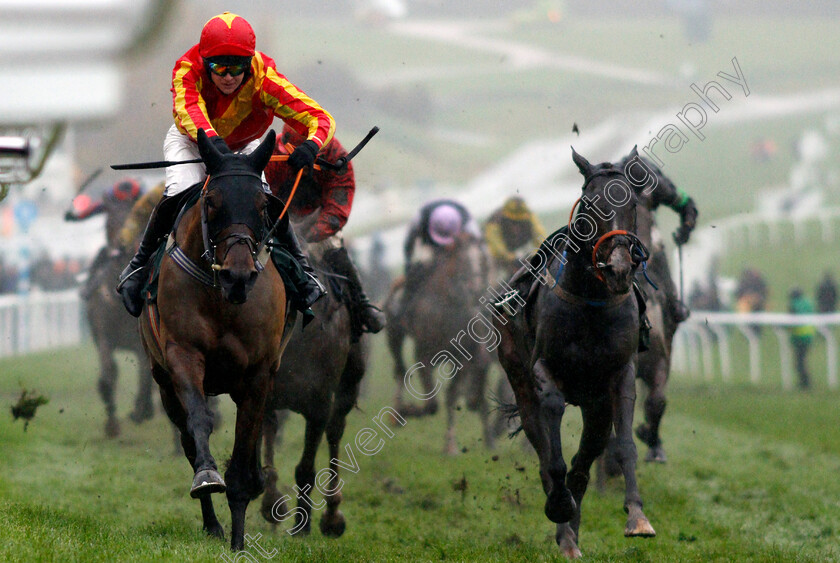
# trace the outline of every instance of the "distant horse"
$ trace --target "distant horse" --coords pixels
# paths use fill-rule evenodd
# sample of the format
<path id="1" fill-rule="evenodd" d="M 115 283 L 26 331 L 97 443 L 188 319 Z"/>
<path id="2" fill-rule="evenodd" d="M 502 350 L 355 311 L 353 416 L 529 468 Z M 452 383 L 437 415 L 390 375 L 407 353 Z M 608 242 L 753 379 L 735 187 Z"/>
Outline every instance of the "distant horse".
<path id="1" fill-rule="evenodd" d="M 557 525 L 555 538 L 564 555 L 573 559 L 581 554 L 577 544 L 583 497 L 588 485 L 590 466 L 605 449 L 613 426 L 618 437 L 618 456 L 627 486 L 624 505 L 628 515 L 625 536 L 652 536 L 656 534 L 643 512 L 635 476 L 636 454 L 632 425 L 635 400 L 635 362 L 639 339 L 639 303 L 633 288 L 633 275 L 647 252 L 635 235 L 636 199 L 620 168 L 608 163 L 593 165 L 573 150 L 573 160 L 584 177 L 579 213 L 570 218 L 568 233 L 559 232 L 547 241 L 553 256 L 543 256 L 547 270 L 529 295 L 523 311 L 515 315 L 508 309 L 506 318 L 494 317 L 494 324 L 502 333 L 499 356 L 515 394 L 522 427 L 539 456 L 540 474 L 546 496 L 545 515 Z M 567 403 L 581 407 L 583 426 L 579 447 L 568 472 L 561 448 L 561 422 Z"/>
<path id="2" fill-rule="evenodd" d="M 647 315 L 651 325 L 649 349 L 638 355 L 637 377 L 644 382 L 647 392 L 644 403 L 645 422 L 636 427 L 636 436 L 648 446 L 645 461 L 665 463 L 666 457 L 660 436 L 660 426 L 666 407 L 666 387 L 670 372 L 672 343 L 678 324 L 671 313 L 672 308 L 668 303 L 668 293 L 676 294 L 666 253 L 655 219 L 655 211 L 661 204 L 679 199 L 678 188 L 660 171 L 649 168 L 639 159 L 626 159 L 618 165 L 633 179 L 631 183 L 638 198 L 636 229 L 637 236 L 650 251 L 646 272 L 652 283 L 648 283 L 641 271 L 636 274 L 637 282 L 644 288 Z"/>
<path id="3" fill-rule="evenodd" d="M 477 412 L 481 420 L 484 442 L 488 448 L 494 447 L 495 437 L 491 427 L 486 392 L 488 370 L 492 359 L 487 349 L 465 333 L 481 309 L 480 298 L 488 283 L 489 262 L 481 241 L 467 233 L 462 233 L 451 247 L 438 247 L 432 269 L 414 295 L 405 295 L 403 282 L 399 281 L 395 284 L 384 305 L 387 321 L 386 331 L 389 350 L 394 360 L 394 373 L 397 383 L 394 402 L 396 410 L 407 416 L 422 416 L 436 414 L 438 405 L 436 396 L 441 384 L 433 379 L 433 366 L 408 374 L 403 356 L 403 345 L 407 336 L 414 341 L 414 354 L 416 362 L 440 367 L 440 378 L 451 379 L 446 389 L 447 429 L 444 452 L 454 456 L 458 451 L 455 435 L 455 408 L 459 397 L 464 397 L 469 410 Z M 403 390 L 408 385 L 412 386 L 411 395 L 424 398 L 424 404 L 421 408 L 403 402 Z M 457 355 L 443 356 L 441 351 L 455 347 Z M 416 390 L 415 378 L 420 380 L 422 390 Z"/>
<path id="4" fill-rule="evenodd" d="M 270 205 L 259 175 L 270 159 L 275 140 L 273 130 L 250 156 L 218 150 L 200 129 L 197 144 L 209 176 L 197 204 L 185 211 L 173 234 L 174 242 L 161 261 L 156 305 L 147 305 L 141 317 L 141 333 L 165 410 L 180 431 L 183 450 L 195 472 L 189 496 L 200 499 L 205 532 L 223 539 L 224 531 L 215 515 L 211 493 L 226 492 L 232 518 L 231 549 L 244 549 L 244 522 L 248 503 L 264 491 L 264 476 L 260 466 L 259 443 L 266 401 L 281 356 L 287 307 L 284 283 L 275 267 L 263 268 L 256 255 L 259 242 L 266 235 Z M 208 446 L 214 418 L 204 396 L 228 393 L 237 407 L 234 448 L 223 480 Z"/>
<path id="5" fill-rule="evenodd" d="M 112 196 L 104 196 L 97 206 L 88 197 L 88 208 L 82 210 L 70 209 L 65 215 L 65 220 L 80 221 L 88 219 L 103 211 L 105 215 L 106 245 L 100 249 L 88 269 L 88 276 L 80 293 L 83 300 L 92 338 L 97 349 L 100 371 L 97 387 L 106 409 L 105 435 L 110 438 L 120 435 L 120 424 L 116 412 L 116 402 L 115 398 L 118 370 L 114 355 L 119 349 L 134 354 L 138 363 L 138 387 L 134 409 L 128 416 L 133 422 L 140 423 L 153 417 L 154 409 L 151 396 L 152 390 L 152 377 L 148 361 L 141 342 L 136 321 L 124 313 L 123 305 L 112 289 L 119 275 L 122 257 L 116 256 L 113 249 L 118 246 L 119 233 L 132 209 L 135 198 L 120 198 Z"/>
<path id="6" fill-rule="evenodd" d="M 294 330 L 279 369 L 274 376 L 274 387 L 266 404 L 266 414 L 263 425 L 264 460 L 267 476 L 261 511 L 267 521 L 274 523 L 288 511 L 276 486 L 277 474 L 274 465 L 275 439 L 288 414 L 281 409 L 290 409 L 303 415 L 306 420 L 304 452 L 295 472 L 295 481 L 299 491 L 310 496 L 315 487 L 315 457 L 325 430 L 329 447 L 331 480 L 322 490 L 336 491 L 339 484 L 340 443 L 345 428 L 346 416 L 355 405 L 359 392 L 359 386 L 366 369 L 368 349 L 366 337 L 353 343 L 350 313 L 347 306 L 338 296 L 344 285 L 326 269 L 321 257 L 310 254 L 310 260 L 332 291 L 313 306 L 316 317 L 303 331 Z M 340 537 L 345 529 L 345 519 L 338 507 L 343 497 L 339 489 L 335 494 L 325 496 L 327 507 L 319 522 L 323 535 Z M 294 531 L 309 533 L 311 505 L 299 496 Z"/>
<path id="7" fill-rule="evenodd" d="M 100 368 L 100 373 L 97 388 L 106 408 L 107 419 L 105 425 L 105 435 L 113 438 L 120 434 L 120 426 L 116 411 L 115 395 L 118 371 L 114 355 L 117 350 L 123 350 L 134 354 L 138 363 L 138 387 L 133 410 L 128 417 L 137 424 L 153 417 L 154 411 L 152 400 L 152 376 L 149 361 L 142 344 L 135 319 L 126 314 L 119 296 L 114 293 L 113 289 L 122 267 L 122 257 L 107 257 L 103 260 L 97 260 L 95 270 L 92 266 L 89 276 L 96 278 L 91 281 L 91 292 L 85 301 L 85 309 L 93 340 L 97 349 Z"/>

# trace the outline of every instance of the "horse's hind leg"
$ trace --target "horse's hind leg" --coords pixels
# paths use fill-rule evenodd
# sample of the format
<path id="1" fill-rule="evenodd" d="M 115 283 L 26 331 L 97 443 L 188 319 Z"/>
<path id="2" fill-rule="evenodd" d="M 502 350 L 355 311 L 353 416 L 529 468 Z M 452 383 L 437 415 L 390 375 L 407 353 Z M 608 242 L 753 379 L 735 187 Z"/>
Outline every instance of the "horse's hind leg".
<path id="1" fill-rule="evenodd" d="M 344 515 L 338 508 L 342 500 L 341 483 L 338 464 L 341 440 L 346 426 L 346 417 L 355 405 L 359 392 L 359 386 L 366 368 L 364 351 L 360 345 L 355 345 L 351 350 L 337 390 L 332 414 L 326 428 L 326 435 L 329 447 L 330 459 L 330 480 L 327 487 L 320 491 L 325 494 L 327 508 L 320 521 L 320 529 L 323 535 L 334 537 L 340 537 L 346 529 L 346 521 Z"/>
<path id="2" fill-rule="evenodd" d="M 194 441 L 190 439 L 186 430 L 186 415 L 172 388 L 170 385 L 160 385 L 160 394 L 163 407 L 172 422 L 179 431 L 183 452 L 195 471 L 196 450 Z M 204 531 L 209 535 L 224 539 L 224 531 L 216 516 L 211 495 L 207 494 L 200 497 L 203 525 Z"/>
<path id="3" fill-rule="evenodd" d="M 642 509 L 643 505 L 636 480 L 636 464 L 637 454 L 632 432 L 633 414 L 636 395 L 634 369 L 632 364 L 627 366 L 616 382 L 614 388 L 610 390 L 613 413 L 613 423 L 615 428 L 617 444 L 617 458 L 622 470 L 625 482 L 625 498 L 624 507 L 628 517 L 624 534 L 628 537 L 655 537 L 655 532 Z"/>
<path id="4" fill-rule="evenodd" d="M 102 342 L 103 338 L 97 335 L 97 348 L 100 366 L 100 375 L 98 380 L 97 387 L 100 396 L 105 404 L 106 415 L 107 419 L 105 425 L 105 433 L 107 437 L 112 438 L 120 435 L 120 426 L 116 414 L 115 391 L 117 376 L 117 368 L 111 347 Z"/>
<path id="5" fill-rule="evenodd" d="M 146 355 L 141 348 L 135 352 L 138 359 L 138 387 L 134 409 L 129 415 L 129 419 L 138 424 L 150 419 L 154 417 L 154 408 L 152 398 L 152 387 L 153 379 Z"/>

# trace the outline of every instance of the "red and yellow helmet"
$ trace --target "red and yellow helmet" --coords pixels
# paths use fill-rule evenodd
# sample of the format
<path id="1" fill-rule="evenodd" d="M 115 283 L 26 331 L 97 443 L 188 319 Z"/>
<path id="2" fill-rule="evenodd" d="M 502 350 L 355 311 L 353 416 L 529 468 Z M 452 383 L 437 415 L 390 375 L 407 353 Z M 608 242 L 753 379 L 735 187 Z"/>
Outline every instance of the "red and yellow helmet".
<path id="1" fill-rule="evenodd" d="M 201 33 L 199 44 L 199 55 L 205 59 L 218 56 L 235 56 L 252 57 L 255 52 L 255 34 L 250 24 L 242 17 L 229 12 L 225 12 L 210 19 L 204 26 Z"/>

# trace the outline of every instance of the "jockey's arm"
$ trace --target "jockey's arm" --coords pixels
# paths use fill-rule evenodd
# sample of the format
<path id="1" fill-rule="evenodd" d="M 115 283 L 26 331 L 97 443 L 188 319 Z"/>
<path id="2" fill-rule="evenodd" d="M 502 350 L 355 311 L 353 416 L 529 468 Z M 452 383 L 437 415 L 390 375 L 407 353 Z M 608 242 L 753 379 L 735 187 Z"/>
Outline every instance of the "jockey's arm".
<path id="1" fill-rule="evenodd" d="M 305 239 L 310 242 L 318 242 L 332 236 L 342 229 L 349 219 L 355 192 L 355 183 L 353 165 L 348 162 L 347 166 L 342 170 L 336 172 L 324 170 L 315 173 L 316 184 L 321 187 L 322 199 L 318 219 L 306 234 Z M 329 162 L 333 162 L 347 153 L 343 150 L 331 150 L 327 148 L 325 156 Z M 329 145 L 341 146 L 334 142 Z"/>
<path id="2" fill-rule="evenodd" d="M 105 211 L 104 203 L 100 200 L 95 202 L 86 194 L 82 194 L 74 198 L 71 209 L 66 210 L 64 217 L 65 221 L 82 221 Z"/>

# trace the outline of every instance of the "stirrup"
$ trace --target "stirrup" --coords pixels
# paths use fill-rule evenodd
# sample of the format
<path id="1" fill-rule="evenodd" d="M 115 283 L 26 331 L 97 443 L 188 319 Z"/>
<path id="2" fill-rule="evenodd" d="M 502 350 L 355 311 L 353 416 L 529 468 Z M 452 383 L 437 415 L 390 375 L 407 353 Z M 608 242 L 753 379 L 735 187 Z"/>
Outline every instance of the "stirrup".
<path id="1" fill-rule="evenodd" d="M 515 289 L 504 294 L 500 300 L 493 302 L 494 308 L 501 310 L 505 307 L 512 301 L 518 299 L 522 299 L 519 296 L 519 290 Z"/>
<path id="2" fill-rule="evenodd" d="M 127 281 L 142 270 L 146 266 L 141 266 L 131 271 L 127 274 L 120 278 L 116 287 L 116 292 L 120 292 Z"/>

